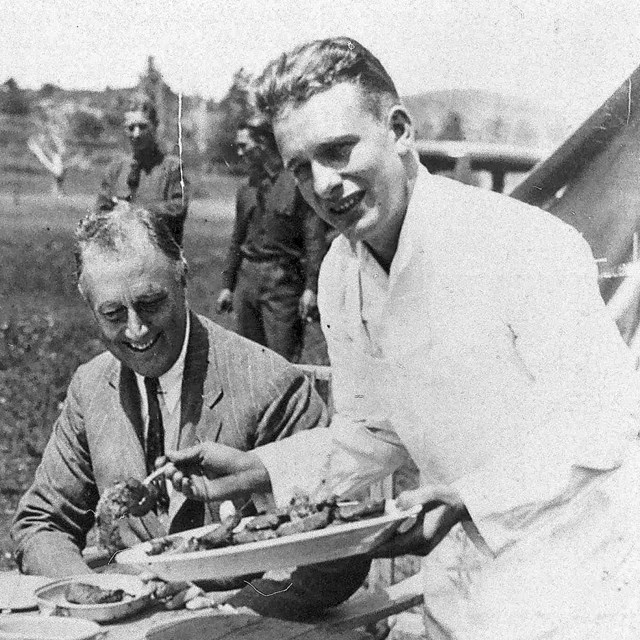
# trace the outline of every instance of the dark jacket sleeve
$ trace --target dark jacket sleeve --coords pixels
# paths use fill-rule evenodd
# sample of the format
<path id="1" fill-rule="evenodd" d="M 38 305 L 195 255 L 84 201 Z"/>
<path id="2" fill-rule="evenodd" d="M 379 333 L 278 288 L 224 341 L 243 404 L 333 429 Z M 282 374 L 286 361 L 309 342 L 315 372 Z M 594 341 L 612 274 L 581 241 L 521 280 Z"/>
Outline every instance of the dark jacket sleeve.
<path id="1" fill-rule="evenodd" d="M 354 556 L 349 558 L 298 568 L 291 575 L 290 580 L 275 580 L 264 578 L 256 578 L 226 602 L 235 607 L 247 607 L 263 616 L 294 621 L 307 621 L 319 615 L 328 608 L 336 606 L 345 601 L 361 587 L 367 577 L 372 560 L 364 556 Z"/>
<path id="2" fill-rule="evenodd" d="M 236 285 L 238 273 L 242 259 L 241 247 L 246 238 L 253 209 L 257 204 L 257 200 L 256 189 L 247 184 L 241 186 L 238 190 L 236 197 L 236 212 L 231 240 L 225 261 L 222 274 L 223 278 L 223 287 L 233 291 Z"/>
<path id="3" fill-rule="evenodd" d="M 167 156 L 162 163 L 161 190 L 153 200 L 141 202 L 148 210 L 163 218 L 179 244 L 182 244 L 184 226 L 188 211 L 190 192 L 190 185 L 185 175 L 179 159 L 173 156 Z"/>
<path id="4" fill-rule="evenodd" d="M 88 444 L 85 436 L 79 377 L 77 373 L 72 381 L 60 416 L 54 426 L 52 435 L 45 449 L 41 463 L 36 472 L 33 484 L 20 501 L 13 523 L 11 532 L 15 545 L 15 555 L 21 571 L 25 573 L 58 577 L 90 571 L 82 559 L 81 549 L 85 546 L 86 536 L 94 521 L 93 511 L 98 499 L 98 492 L 93 479 Z"/>
<path id="5" fill-rule="evenodd" d="M 96 205 L 97 210 L 105 211 L 109 211 L 114 208 L 118 195 L 116 191 L 116 187 L 119 174 L 122 169 L 122 161 L 113 161 L 107 168 L 102 178 L 97 198 Z"/>
<path id="6" fill-rule="evenodd" d="M 190 185 L 188 180 L 185 175 L 179 159 L 169 155 L 165 161 L 165 176 L 163 188 L 162 201 L 154 204 L 162 208 L 165 215 L 184 219 L 187 214 L 190 197 Z"/>
<path id="7" fill-rule="evenodd" d="M 281 369 L 280 373 L 274 376 L 273 384 L 276 389 L 271 395 L 272 399 L 263 409 L 259 418 L 253 448 L 287 437 L 299 431 L 308 429 L 328 426 L 328 414 L 326 406 L 308 377 L 285 360 L 275 354 L 271 354 L 276 361 L 273 366 Z"/>
<path id="8" fill-rule="evenodd" d="M 306 202 L 298 191 L 298 197 L 304 228 L 305 264 L 305 288 L 317 293 L 318 277 L 321 263 L 327 251 L 327 246 L 325 230 L 325 226 L 322 220 Z"/>

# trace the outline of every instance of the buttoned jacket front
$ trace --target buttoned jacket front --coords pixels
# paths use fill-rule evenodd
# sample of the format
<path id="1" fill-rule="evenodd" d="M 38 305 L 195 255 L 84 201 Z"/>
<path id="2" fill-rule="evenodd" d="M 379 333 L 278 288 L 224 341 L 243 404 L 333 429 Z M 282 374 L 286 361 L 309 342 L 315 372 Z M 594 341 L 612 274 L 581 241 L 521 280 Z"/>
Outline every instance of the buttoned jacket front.
<path id="1" fill-rule="evenodd" d="M 139 397 L 134 375 L 108 352 L 98 356 L 78 369 L 69 387 L 67 398 L 31 487 L 20 502 L 12 530 L 19 562 L 25 572 L 40 573 L 53 562 L 60 567 L 77 565 L 86 535 L 94 522 L 94 512 L 99 495 L 115 482 L 131 477 L 142 479 L 146 476 Z M 245 451 L 286 436 L 296 431 L 326 424 L 326 413 L 323 403 L 304 375 L 280 357 L 196 314 L 191 314 L 191 327 L 182 386 L 180 430 L 177 448 L 183 448 L 210 440 Z M 215 515 L 208 512 L 208 521 Z"/>

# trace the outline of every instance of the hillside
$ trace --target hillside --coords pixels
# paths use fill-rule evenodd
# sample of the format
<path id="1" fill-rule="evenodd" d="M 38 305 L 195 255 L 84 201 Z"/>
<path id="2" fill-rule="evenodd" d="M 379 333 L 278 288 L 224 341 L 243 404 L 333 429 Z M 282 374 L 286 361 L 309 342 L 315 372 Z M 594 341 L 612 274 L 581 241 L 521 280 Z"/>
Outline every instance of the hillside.
<path id="1" fill-rule="evenodd" d="M 533 104 L 511 96 L 477 90 L 453 89 L 429 92 L 405 97 L 404 102 L 414 117 L 419 139 L 453 139 L 483 142 L 495 142 L 552 149 L 568 135 L 568 126 L 562 114 L 544 104 Z"/>
<path id="2" fill-rule="evenodd" d="M 39 112 L 45 103 L 62 110 L 74 105 L 97 115 L 101 129 L 97 137 L 68 139 L 70 150 L 82 151 L 83 170 L 100 169 L 117 153 L 128 150 L 122 130 L 123 113 L 129 97 L 136 88 L 107 88 L 103 91 L 69 90 L 48 84 L 37 91 L 19 89 L 14 80 L 8 80 L 0 89 L 14 92 L 27 106 L 24 114 L 0 112 L 0 147 L 3 151 L 0 166 L 0 190 L 37 191 L 36 183 L 47 173 L 27 148 L 27 138 L 36 132 Z M 500 143 L 552 149 L 567 136 L 568 128 L 561 114 L 548 106 L 528 103 L 509 96 L 475 90 L 452 89 L 408 96 L 404 99 L 415 120 L 419 138 L 442 140 L 463 140 Z M 183 96 L 182 138 L 185 161 L 192 168 L 206 168 L 215 157 L 214 150 L 222 146 L 232 165 L 235 159 L 228 129 L 230 123 L 227 111 L 238 107 L 216 103 L 198 96 Z M 166 84 L 150 59 L 146 74 L 142 74 L 139 88 L 144 87 L 162 106 L 159 110 L 161 125 L 160 136 L 166 149 L 176 152 L 178 97 Z M 232 85 L 229 94 L 237 103 L 243 96 L 235 96 Z M 237 75 L 240 87 L 244 78 L 240 71 Z"/>

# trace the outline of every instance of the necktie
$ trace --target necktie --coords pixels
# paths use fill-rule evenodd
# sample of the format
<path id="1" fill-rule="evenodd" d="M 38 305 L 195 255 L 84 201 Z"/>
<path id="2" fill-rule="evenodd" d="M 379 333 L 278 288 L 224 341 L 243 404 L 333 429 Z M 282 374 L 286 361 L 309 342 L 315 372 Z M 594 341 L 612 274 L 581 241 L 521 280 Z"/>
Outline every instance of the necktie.
<path id="1" fill-rule="evenodd" d="M 147 473 L 151 473 L 155 468 L 154 464 L 157 457 L 164 455 L 164 432 L 163 421 L 158 396 L 158 391 L 159 383 L 157 378 L 152 378 L 146 377 L 144 380 L 148 404 L 148 425 L 146 443 L 146 450 L 145 457 L 146 461 Z M 161 477 L 157 485 L 159 490 L 158 505 L 160 509 L 165 511 L 168 506 L 168 496 L 164 479 Z"/>

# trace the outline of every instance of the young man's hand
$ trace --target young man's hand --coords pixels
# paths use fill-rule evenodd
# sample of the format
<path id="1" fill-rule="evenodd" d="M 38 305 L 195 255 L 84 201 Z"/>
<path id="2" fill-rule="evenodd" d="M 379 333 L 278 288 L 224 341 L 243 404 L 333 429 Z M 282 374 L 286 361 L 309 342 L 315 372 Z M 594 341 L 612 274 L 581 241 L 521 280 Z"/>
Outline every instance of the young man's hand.
<path id="1" fill-rule="evenodd" d="M 305 289 L 299 300 L 298 312 L 301 319 L 305 321 L 310 322 L 314 319 L 317 314 L 317 296 L 311 289 Z"/>
<path id="2" fill-rule="evenodd" d="M 417 505 L 423 505 L 424 509 L 409 529 L 404 530 L 400 529 L 390 540 L 376 548 L 369 554 L 373 557 L 382 557 L 391 558 L 407 554 L 422 556 L 428 555 L 447 534 L 456 523 L 470 517 L 459 495 L 447 487 L 431 485 L 427 485 L 401 493 L 396 502 L 401 509 L 408 509 Z"/>
<path id="3" fill-rule="evenodd" d="M 256 492 L 268 492 L 271 488 L 269 476 L 267 470 L 258 456 L 252 452 L 243 452 L 228 446 L 207 442 L 192 447 L 167 453 L 166 457 L 158 458 L 156 467 L 162 466 L 166 461 L 170 463 L 164 475 L 170 480 L 175 488 L 189 498 L 202 501 L 219 501 Z"/>

